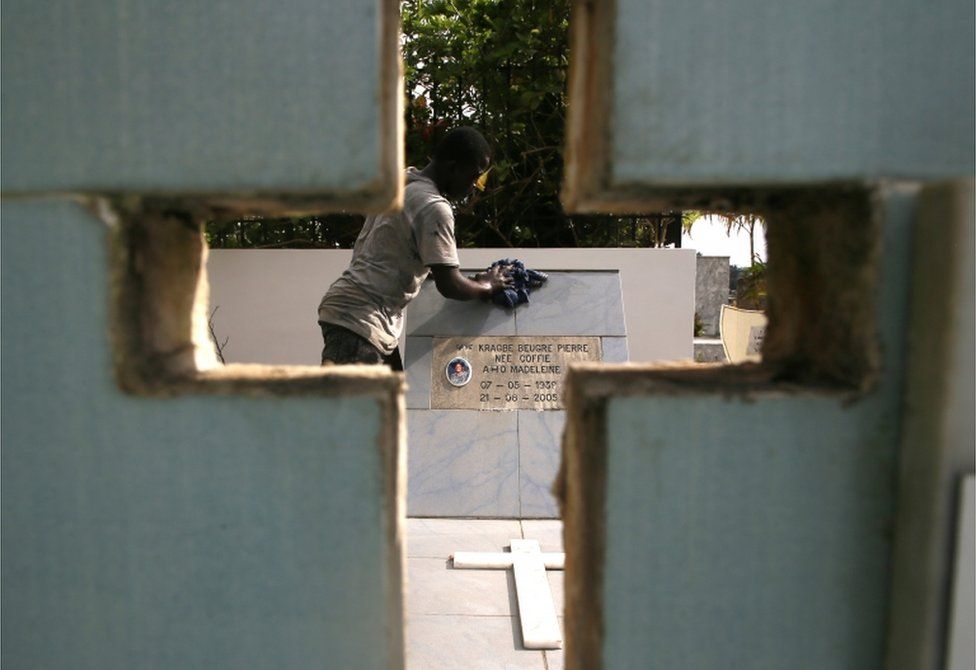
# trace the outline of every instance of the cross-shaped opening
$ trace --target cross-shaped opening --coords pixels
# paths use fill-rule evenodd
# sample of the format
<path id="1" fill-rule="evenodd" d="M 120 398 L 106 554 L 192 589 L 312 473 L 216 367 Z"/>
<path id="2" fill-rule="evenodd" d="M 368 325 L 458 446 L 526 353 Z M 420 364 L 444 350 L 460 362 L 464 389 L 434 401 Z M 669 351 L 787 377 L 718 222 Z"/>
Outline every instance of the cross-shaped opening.
<path id="1" fill-rule="evenodd" d="M 859 391 L 869 386 L 877 364 L 872 304 L 877 230 L 872 214 L 870 194 L 859 188 L 833 187 L 818 189 L 659 189 L 649 193 L 629 193 L 610 204 L 601 200 L 599 186 L 578 196 L 578 174 L 600 170 L 582 159 L 571 135 L 568 186 L 564 192 L 568 207 L 653 212 L 629 217 L 606 215 L 601 225 L 619 231 L 629 227 L 654 240 L 668 241 L 667 214 L 687 211 L 748 213 L 767 221 L 769 253 L 767 284 L 769 331 L 762 346 L 763 362 L 727 368 L 685 366 L 628 372 L 640 384 L 673 384 L 679 387 L 734 389 L 763 386 L 799 391 L 813 387 Z M 322 387 L 320 373 L 328 376 L 329 393 L 339 395 L 378 381 L 386 400 L 401 390 L 401 380 L 384 372 L 365 373 L 340 371 L 314 373 L 296 368 L 220 366 L 220 348 L 235 347 L 235 332 L 221 331 L 221 305 L 207 304 L 205 271 L 207 247 L 200 229 L 205 221 L 216 222 L 206 230 L 212 242 L 231 242 L 259 229 L 213 206 L 153 199 L 132 204 L 120 201 L 113 204 L 118 217 L 116 338 L 119 379 L 126 389 L 139 393 L 175 393 L 213 390 L 234 392 L 261 389 L 295 394 Z M 360 220 L 347 215 L 283 220 L 264 232 L 289 238 L 333 226 L 329 234 L 342 245 L 351 242 Z M 582 563 L 596 550 L 576 534 L 566 551 Z M 571 230 L 601 230 L 595 214 L 567 217 Z M 422 111 L 437 105 L 416 95 L 409 113 L 435 125 Z M 502 240 L 516 233 L 517 227 L 507 227 L 495 216 L 488 228 Z M 467 202 L 458 223 L 471 226 L 477 216 L 477 202 Z M 537 616 L 529 605 L 524 611 L 519 590 L 521 625 L 532 627 Z M 521 571 L 539 570 L 512 556 L 516 585 Z M 551 621 L 543 626 L 542 641 L 553 641 Z M 396 458 L 390 455 L 389 483 L 395 482 Z M 756 350 L 755 332 L 749 334 L 743 348 Z M 395 454 L 396 430 L 390 426 L 390 454 Z M 523 590 L 542 591 L 525 576 Z M 834 251 L 840 244 L 847 254 L 839 260 Z M 554 217 L 550 207 L 538 218 Z M 553 169 L 541 160 L 538 171 Z M 510 163 L 504 170 L 526 168 Z M 526 636 L 525 646 L 531 648 L 533 638 Z M 557 148 L 548 152 L 559 161 Z M 462 103 L 462 117 L 470 110 Z"/>
<path id="2" fill-rule="evenodd" d="M 541 538 L 545 514 L 564 516 L 566 533 L 566 659 L 568 667 L 871 667 L 941 659 L 954 477 L 972 466 L 973 189 L 972 2 L 927 3 L 716 3 L 705 0 L 429 0 L 403 2 L 405 40 L 398 41 L 400 0 L 261 3 L 8 2 L 4 9 L 3 181 L 4 443 L 4 555 L 5 658 L 22 667 L 150 665 L 288 667 L 323 661 L 336 667 L 401 667 L 406 626 L 426 623 L 403 607 L 404 562 L 475 584 L 470 570 L 452 570 L 447 557 L 459 551 L 497 552 L 516 540 Z M 514 316 L 488 310 L 475 332 L 443 333 L 438 318 L 461 310 L 429 309 L 407 350 L 408 382 L 384 369 L 319 368 L 315 306 L 326 286 L 314 287 L 300 322 L 311 338 L 306 365 L 219 364 L 211 339 L 234 361 L 245 329 L 227 328 L 231 305 L 205 301 L 203 223 L 319 212 L 382 212 L 402 200 L 403 135 L 411 164 L 421 164 L 443 118 L 480 125 L 502 140 L 492 171 L 466 175 L 485 190 L 454 215 L 475 250 L 489 238 L 536 253 L 526 265 L 551 277 Z M 769 225 L 768 322 L 761 361 L 732 366 L 616 365 L 642 347 L 663 346 L 673 315 L 628 297 L 687 283 L 684 250 L 662 251 L 676 266 L 629 294 L 630 269 L 609 272 L 591 248 L 577 253 L 573 266 L 553 265 L 539 249 L 590 237 L 642 245 L 668 239 L 666 220 L 688 211 L 758 215 Z M 553 669 L 560 656 L 521 649 L 513 571 L 488 571 L 496 588 L 442 599 L 450 607 L 483 605 L 488 590 L 502 598 L 464 633 L 457 619 L 445 628 L 452 648 L 501 664 L 499 648 Z M 401 551 L 407 491 L 433 515 L 448 498 L 481 516 L 512 515 L 490 543 L 454 536 L 430 554 Z M 476 380 L 473 351 L 490 357 L 484 367 L 546 375 L 567 365 L 564 351 L 603 358 L 548 379 Z M 642 312 L 663 327 L 651 337 L 620 322 Z M 114 350 L 105 341 L 109 264 L 112 272 Z M 565 28 L 574 30 L 573 71 L 564 75 L 570 49 L 549 39 Z M 406 415 L 410 415 L 411 463 L 427 463 L 406 486 Z M 693 318 L 689 300 L 678 334 L 691 357 Z M 589 298 L 572 309 L 551 309 L 558 293 Z M 558 619 L 563 571 L 548 572 Z M 399 46 L 417 86 L 402 91 Z M 564 107 L 571 113 L 567 133 L 550 134 Z M 471 82 L 460 75 L 471 61 L 487 66 Z M 464 268 L 480 271 L 500 256 L 493 253 Z M 438 524 L 418 513 L 410 532 Z M 560 507 L 549 491 L 558 462 Z M 422 24 L 434 29 L 428 40 L 409 37 Z M 750 324 L 741 346 L 760 348 Z M 121 394 L 107 372 L 114 354 Z M 445 444 L 466 447 L 442 459 Z M 454 476 L 449 487 L 428 473 Z M 447 667 L 475 666 L 456 656 Z"/>

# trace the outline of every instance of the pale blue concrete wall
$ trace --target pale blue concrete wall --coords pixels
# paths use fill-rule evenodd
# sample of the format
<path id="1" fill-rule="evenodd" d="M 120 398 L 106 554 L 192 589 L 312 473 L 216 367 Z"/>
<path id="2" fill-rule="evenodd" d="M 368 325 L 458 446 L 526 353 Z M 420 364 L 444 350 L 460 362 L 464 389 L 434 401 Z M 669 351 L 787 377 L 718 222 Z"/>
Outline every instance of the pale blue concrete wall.
<path id="1" fill-rule="evenodd" d="M 738 399 L 721 392 L 612 398 L 607 404 L 608 457 L 603 659 L 605 668 L 647 668 L 858 669 L 882 667 L 888 606 L 903 385 L 911 236 L 916 204 L 912 195 L 895 191 L 884 198 L 883 272 L 878 303 L 884 355 L 882 376 L 876 389 L 854 403 L 813 391 Z"/>
<path id="2" fill-rule="evenodd" d="M 400 593 L 388 466 L 379 443 L 390 446 L 389 415 L 376 394 L 296 397 L 194 395 L 165 399 L 125 396 L 114 384 L 110 338 L 107 226 L 69 198 L 10 199 L 22 193 L 113 191 L 189 194 L 218 191 L 310 191 L 335 197 L 394 192 L 396 71 L 381 43 L 390 38 L 389 3 L 343 1 L 122 3 L 13 2 L 3 4 L 3 127 L 4 149 L 2 243 L 3 449 L 2 453 L 3 665 L 22 668 L 180 668 L 397 667 L 402 660 Z"/>
<path id="3" fill-rule="evenodd" d="M 75 202 L 49 199 L 2 204 L 2 400 L 3 666 L 13 668 L 356 668 L 388 668 L 397 656 L 389 635 L 401 625 L 392 608 L 387 533 L 379 442 L 384 418 L 376 398 L 182 396 L 166 400 L 121 394 L 113 380 L 109 339 L 106 227 Z"/>
<path id="4" fill-rule="evenodd" d="M 2 318 L 3 376 L 2 527 L 4 547 L 2 583 L 3 664 L 22 668 L 189 668 L 390 667 L 402 662 L 400 596 L 388 466 L 379 443 L 390 447 L 389 416 L 376 395 L 273 397 L 194 395 L 165 399 L 125 396 L 114 384 L 110 338 L 107 226 L 68 198 L 10 199 L 20 193 L 115 191 L 188 194 L 221 191 L 310 191 L 335 197 L 394 194 L 397 75 L 390 58 L 390 3 L 355 1 L 117 3 L 13 0 L 3 7 L 3 99 Z"/>
<path id="5" fill-rule="evenodd" d="M 847 2 L 843 0 L 744 0 L 721 3 L 699 0 L 617 0 L 612 65 L 610 184 L 759 184 L 890 177 L 931 178 L 974 173 L 974 33 L 976 11 L 970 0 L 906 0 Z"/>
<path id="6" fill-rule="evenodd" d="M 694 204 L 700 187 L 717 208 L 733 207 L 715 195 L 735 185 L 764 191 L 788 184 L 810 187 L 841 181 L 870 187 L 887 179 L 903 180 L 883 203 L 885 226 L 883 293 L 878 299 L 885 366 L 879 387 L 853 405 L 817 396 L 761 397 L 745 403 L 720 395 L 611 399 L 608 406 L 608 463 L 604 667 L 757 668 L 940 668 L 945 596 L 941 580 L 951 562 L 948 505 L 956 476 L 972 469 L 971 409 L 971 384 L 943 391 L 924 410 L 949 416 L 945 424 L 962 427 L 951 444 L 905 404 L 932 383 L 933 388 L 959 376 L 956 365 L 930 351 L 913 351 L 919 373 L 905 381 L 911 254 L 932 258 L 934 249 L 959 247 L 964 268 L 973 264 L 971 208 L 963 231 L 917 214 L 914 192 L 945 178 L 966 180 L 958 192 L 972 195 L 976 117 L 976 7 L 966 0 L 847 2 L 833 0 L 717 3 L 695 0 L 619 0 L 611 5 L 577 3 L 602 42 L 578 65 L 565 202 L 578 208 L 661 206 L 672 186 Z M 930 310 L 938 322 L 909 324 L 917 332 L 946 332 L 946 345 L 972 351 L 971 328 L 952 325 L 948 310 Z M 936 303 L 960 292 L 960 280 L 947 270 L 916 277 L 916 289 Z M 901 528 L 900 545 L 924 545 L 901 556 L 900 575 L 891 577 L 896 515 L 914 521 Z M 923 227 L 909 250 L 910 225 Z M 950 197 L 941 192 L 943 214 L 950 216 Z M 916 455 L 899 472 L 898 461 L 907 453 Z"/>
<path id="7" fill-rule="evenodd" d="M 395 73 L 388 82 L 381 81 L 381 1 L 350 0 L 245 1 L 115 2 L 111 0 L 89 0 L 85 2 L 12 0 L 4 3 L 2 34 L 4 191 L 97 190 L 200 191 L 234 190 L 335 191 L 346 193 L 381 183 L 384 174 L 395 169 L 381 145 L 382 128 L 393 123 L 381 112 L 385 92 L 395 102 Z"/>

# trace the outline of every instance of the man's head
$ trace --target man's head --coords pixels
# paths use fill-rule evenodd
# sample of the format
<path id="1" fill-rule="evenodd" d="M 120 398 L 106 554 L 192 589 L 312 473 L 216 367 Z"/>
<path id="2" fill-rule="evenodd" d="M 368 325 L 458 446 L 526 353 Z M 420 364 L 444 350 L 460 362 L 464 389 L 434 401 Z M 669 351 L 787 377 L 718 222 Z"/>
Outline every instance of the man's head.
<path id="1" fill-rule="evenodd" d="M 450 131 L 443 137 L 434 150 L 435 179 L 438 187 L 445 196 L 453 200 L 460 200 L 470 194 L 479 176 L 488 169 L 490 161 L 490 147 L 480 132 L 470 127 L 459 127 Z"/>
<path id="2" fill-rule="evenodd" d="M 454 369 L 456 373 L 456 374 L 460 375 L 464 373 L 464 364 L 459 361 L 459 362 L 455 363 Z"/>

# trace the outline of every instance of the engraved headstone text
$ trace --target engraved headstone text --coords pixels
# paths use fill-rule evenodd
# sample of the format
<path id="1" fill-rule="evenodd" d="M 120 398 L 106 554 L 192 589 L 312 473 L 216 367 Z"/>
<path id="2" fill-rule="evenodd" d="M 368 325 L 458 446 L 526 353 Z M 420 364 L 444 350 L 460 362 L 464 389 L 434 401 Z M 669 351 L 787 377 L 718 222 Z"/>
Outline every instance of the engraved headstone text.
<path id="1" fill-rule="evenodd" d="M 563 408 L 562 381 L 571 362 L 603 360 L 600 337 L 532 337 L 526 336 L 499 337 L 479 336 L 470 337 L 434 338 L 432 369 L 436 371 L 431 381 L 431 409 L 480 409 L 484 410 L 559 409 Z M 448 363 L 462 356 L 471 366 L 470 381 L 463 386 L 453 386 L 443 372 Z"/>

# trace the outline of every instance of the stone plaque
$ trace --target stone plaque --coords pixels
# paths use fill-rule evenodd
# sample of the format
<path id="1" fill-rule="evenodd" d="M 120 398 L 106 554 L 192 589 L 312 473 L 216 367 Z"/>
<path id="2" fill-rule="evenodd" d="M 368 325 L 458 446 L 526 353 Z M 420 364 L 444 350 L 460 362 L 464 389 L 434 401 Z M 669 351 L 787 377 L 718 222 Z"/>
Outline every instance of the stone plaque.
<path id="1" fill-rule="evenodd" d="M 563 409 L 562 387 L 564 376 L 570 363 L 580 361 L 602 361 L 602 350 L 600 337 L 545 336 L 529 337 L 507 336 L 501 337 L 474 336 L 468 337 L 434 338 L 431 374 L 431 409 L 530 410 Z"/>
<path id="2" fill-rule="evenodd" d="M 746 356 L 761 356 L 766 326 L 751 326 L 749 334 L 749 340 L 746 352 Z"/>

